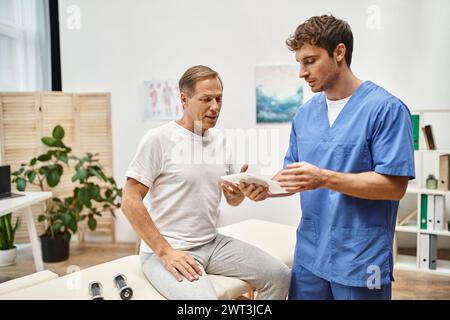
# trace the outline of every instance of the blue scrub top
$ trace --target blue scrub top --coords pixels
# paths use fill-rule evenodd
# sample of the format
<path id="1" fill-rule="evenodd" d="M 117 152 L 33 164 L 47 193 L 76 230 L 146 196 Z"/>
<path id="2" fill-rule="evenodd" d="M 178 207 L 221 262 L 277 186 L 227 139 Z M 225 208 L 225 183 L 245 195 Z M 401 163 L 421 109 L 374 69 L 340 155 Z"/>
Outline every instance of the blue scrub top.
<path id="1" fill-rule="evenodd" d="M 404 103 L 379 86 L 369 81 L 365 81 L 355 91 L 331 127 L 329 126 L 326 101 L 326 97 L 323 92 L 316 95 L 300 107 L 293 120 L 290 138 L 290 145 L 284 160 L 284 168 L 292 163 L 305 161 L 321 168 L 346 173 L 357 173 L 371 171 L 387 175 L 415 177 L 413 137 L 410 112 Z M 392 273 L 393 265 L 392 245 L 399 201 L 383 200 L 368 200 L 354 197 L 326 189 L 317 189 L 300 193 L 302 214 L 301 222 L 297 231 L 297 241 L 294 258 L 293 273 L 300 265 L 316 275 L 330 281 L 349 286 L 366 287 L 376 274 L 380 275 L 381 286 L 390 283 L 393 279 Z"/>

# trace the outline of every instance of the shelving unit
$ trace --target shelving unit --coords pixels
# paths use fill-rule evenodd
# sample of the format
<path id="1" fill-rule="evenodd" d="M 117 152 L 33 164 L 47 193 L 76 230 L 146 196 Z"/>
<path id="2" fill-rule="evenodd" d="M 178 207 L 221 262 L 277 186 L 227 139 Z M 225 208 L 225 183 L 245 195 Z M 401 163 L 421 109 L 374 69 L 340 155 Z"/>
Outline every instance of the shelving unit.
<path id="1" fill-rule="evenodd" d="M 445 223 L 445 230 L 427 230 L 421 229 L 420 222 L 421 194 L 434 195 L 440 195 L 444 196 L 444 201 L 450 197 L 450 191 L 445 191 L 425 188 L 425 182 L 426 176 L 424 173 L 424 156 L 433 155 L 437 158 L 442 154 L 450 154 L 450 149 L 443 149 L 431 150 L 425 149 L 423 134 L 421 129 L 424 125 L 424 114 L 431 113 L 445 113 L 450 116 L 450 110 L 433 110 L 416 110 L 411 113 L 419 115 L 419 149 L 415 150 L 416 164 L 415 162 L 416 172 L 416 178 L 412 184 L 407 188 L 407 194 L 417 194 L 417 201 L 416 214 L 411 214 L 401 223 L 397 222 L 396 230 L 394 256 L 395 254 L 395 269 L 408 270 L 450 276 L 450 260 L 437 260 L 437 268 L 434 270 L 420 267 L 420 234 L 427 234 L 436 235 L 440 237 L 450 237 L 450 231 L 447 230 L 447 223 Z M 397 254 L 397 233 L 407 233 L 416 235 L 416 256 L 402 255 Z M 447 207 L 446 212 L 450 211 Z"/>

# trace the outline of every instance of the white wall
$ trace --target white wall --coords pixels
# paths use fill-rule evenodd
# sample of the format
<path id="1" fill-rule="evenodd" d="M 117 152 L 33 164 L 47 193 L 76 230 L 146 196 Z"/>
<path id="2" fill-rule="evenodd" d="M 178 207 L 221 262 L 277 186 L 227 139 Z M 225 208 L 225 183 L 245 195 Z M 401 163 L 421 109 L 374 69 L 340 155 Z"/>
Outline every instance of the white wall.
<path id="1" fill-rule="evenodd" d="M 107 91 L 112 93 L 112 113 L 114 164 L 114 174 L 120 184 L 124 184 L 124 172 L 136 149 L 139 140 L 147 130 L 160 124 L 142 120 L 139 94 L 142 81 L 154 79 L 178 79 L 185 69 L 194 64 L 205 64 L 217 70 L 221 75 L 225 85 L 223 110 L 218 124 L 218 128 L 238 128 L 279 129 L 279 157 L 274 166 L 279 168 L 288 143 L 290 124 L 256 126 L 253 70 L 255 65 L 276 64 L 296 64 L 293 56 L 283 42 L 295 30 L 296 26 L 310 16 L 329 12 L 348 21 L 354 31 L 355 43 L 352 67 L 355 74 L 363 79 L 369 79 L 385 87 L 400 98 L 412 108 L 449 108 L 450 93 L 449 86 L 450 68 L 449 53 L 450 2 L 445 0 L 421 1 L 417 0 L 377 1 L 372 0 L 322 1 L 287 0 L 233 0 L 221 1 L 199 0 L 182 1 L 170 0 L 61 0 L 60 5 L 60 18 L 62 79 L 64 91 Z M 298 197 L 271 199 L 261 203 L 246 202 L 237 209 L 222 205 L 222 224 L 253 217 L 296 225 L 300 218 Z M 133 241 L 134 235 L 123 216 L 117 215 L 117 237 L 119 241 Z M 369 29 L 367 24 L 374 15 L 367 10 L 372 4 L 380 9 L 380 29 Z M 252 165 L 249 171 L 266 174 L 259 165 Z M 79 29 L 77 29 L 76 12 L 79 8 Z"/>

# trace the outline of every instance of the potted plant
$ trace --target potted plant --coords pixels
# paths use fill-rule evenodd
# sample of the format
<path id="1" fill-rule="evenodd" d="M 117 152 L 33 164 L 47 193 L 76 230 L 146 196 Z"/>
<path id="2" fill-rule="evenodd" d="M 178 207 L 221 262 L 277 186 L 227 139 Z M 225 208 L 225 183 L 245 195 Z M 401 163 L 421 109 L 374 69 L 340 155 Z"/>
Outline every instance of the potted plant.
<path id="1" fill-rule="evenodd" d="M 14 245 L 14 241 L 15 233 L 20 225 L 20 219 L 18 216 L 14 227 L 12 225 L 12 213 L 9 213 L 0 217 L 0 266 L 6 266 L 13 265 L 15 262 L 17 253 L 17 249 Z"/>
<path id="2" fill-rule="evenodd" d="M 55 187 L 60 183 L 60 179 L 64 172 L 64 165 L 69 166 L 69 155 L 72 149 L 66 146 L 63 141 L 65 133 L 62 127 L 58 125 L 53 129 L 51 137 L 42 137 L 41 142 L 48 147 L 47 152 L 31 159 L 28 164 L 22 164 L 18 170 L 12 173 L 13 178 L 12 182 L 16 184 L 17 191 L 25 191 L 28 185 L 33 185 L 38 186 L 41 191 L 45 191 Z M 44 213 L 38 217 L 38 221 L 44 222 L 46 232 L 40 236 L 41 240 L 43 259 L 46 262 L 53 262 L 66 260 L 69 255 L 69 243 L 71 232 L 75 233 L 77 230 L 77 222 L 75 217 L 68 212 L 63 212 L 59 209 L 61 201 L 59 198 L 55 197 L 46 201 L 45 206 Z"/>
<path id="3" fill-rule="evenodd" d="M 47 201 L 44 213 L 37 220 L 44 223 L 45 233 L 40 236 L 41 240 L 43 258 L 44 262 L 56 262 L 66 260 L 69 256 L 69 242 L 72 235 L 78 231 L 78 223 L 87 218 L 89 228 L 95 231 L 97 223 L 95 217 L 101 215 L 102 211 L 107 210 L 113 213 L 113 209 L 120 207 L 120 199 L 122 192 L 117 186 L 113 178 L 105 175 L 101 166 L 92 154 L 88 153 L 82 158 L 70 155 L 72 150 L 64 144 L 63 140 L 65 133 L 63 128 L 58 125 L 53 129 L 52 137 L 44 137 L 40 140 L 48 147 L 47 152 L 30 160 L 29 164 L 22 164 L 18 171 L 12 173 L 14 182 L 19 191 L 24 191 L 28 184 L 39 186 L 40 190 L 44 191 L 48 188 L 54 188 L 58 186 L 64 171 L 63 163 L 67 166 L 75 162 L 75 173 L 71 181 L 75 183 L 72 195 L 63 199 L 55 197 Z"/>
<path id="4" fill-rule="evenodd" d="M 97 226 L 96 216 L 102 216 L 102 212 L 109 211 L 115 218 L 114 210 L 121 207 L 122 188 L 118 188 L 113 177 L 105 176 L 104 169 L 95 157 L 99 154 L 93 154 L 88 152 L 82 158 L 72 157 L 76 162 L 75 167 L 76 171 L 72 178 L 72 182 L 78 182 L 78 186 L 74 188 L 72 196 L 65 199 L 64 204 L 64 209 L 72 213 L 77 219 L 77 221 L 85 221 L 87 218 L 87 225 L 90 230 L 94 231 Z"/>

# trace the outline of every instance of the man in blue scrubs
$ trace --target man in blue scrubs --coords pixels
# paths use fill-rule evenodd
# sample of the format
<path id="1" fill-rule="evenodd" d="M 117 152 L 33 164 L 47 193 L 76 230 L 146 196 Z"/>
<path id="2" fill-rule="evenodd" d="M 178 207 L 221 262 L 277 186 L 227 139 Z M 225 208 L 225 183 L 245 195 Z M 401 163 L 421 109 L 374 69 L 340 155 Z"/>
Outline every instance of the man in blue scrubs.
<path id="1" fill-rule="evenodd" d="M 393 278 L 393 241 L 398 205 L 406 190 L 408 181 L 415 177 L 413 140 L 410 113 L 405 104 L 381 87 L 371 82 L 358 79 L 350 69 L 353 45 L 353 37 L 349 24 L 330 15 L 312 17 L 298 26 L 295 32 L 286 42 L 289 49 L 295 53 L 300 66 L 300 77 L 304 78 L 316 95 L 300 107 L 293 120 L 289 147 L 284 162 L 284 169 L 274 176 L 290 194 L 300 193 L 302 214 L 300 225 L 297 231 L 297 240 L 290 287 L 289 299 L 391 299 L 391 282 Z M 256 186 L 241 184 L 240 188 L 251 200 L 260 201 L 268 197 L 267 191 L 256 191 Z"/>

